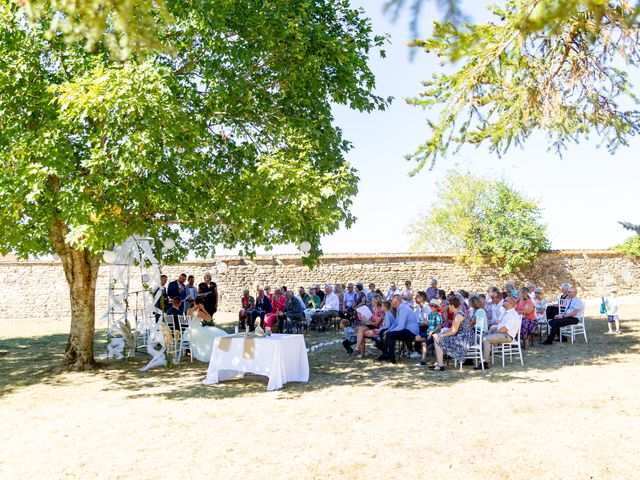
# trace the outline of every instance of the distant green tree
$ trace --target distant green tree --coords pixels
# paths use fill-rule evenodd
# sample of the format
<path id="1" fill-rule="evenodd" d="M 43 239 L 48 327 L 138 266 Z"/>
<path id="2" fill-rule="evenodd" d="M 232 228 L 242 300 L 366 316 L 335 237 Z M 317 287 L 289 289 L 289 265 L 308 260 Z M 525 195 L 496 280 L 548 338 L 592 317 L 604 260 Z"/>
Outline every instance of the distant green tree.
<path id="1" fill-rule="evenodd" d="M 640 257 L 640 225 L 637 225 L 626 222 L 619 222 L 625 229 L 633 231 L 637 234 L 630 237 L 621 244 L 612 248 L 619 252 L 632 256 L 636 257 Z"/>
<path id="2" fill-rule="evenodd" d="M 354 221 L 349 209 L 357 188 L 357 176 L 344 157 L 350 146 L 333 121 L 332 106 L 339 103 L 364 112 L 384 108 L 388 102 L 372 93 L 376 81 L 366 62 L 385 38 L 373 35 L 369 20 L 343 0 L 274 0 L 266 9 L 263 1 L 174 0 L 167 5 L 175 23 L 157 38 L 162 47 L 144 56 L 132 55 L 120 62 L 112 62 L 105 36 L 93 52 L 61 35 L 47 36 L 52 20 L 62 13 L 56 10 L 43 11 L 35 22 L 26 22 L 25 13 L 9 0 L 0 1 L 0 253 L 15 252 L 20 256 L 59 254 L 70 290 L 72 322 L 63 364 L 78 369 L 93 367 L 95 288 L 101 256 L 133 234 L 177 240 L 176 258 L 190 250 L 200 255 L 212 254 L 216 245 L 239 246 L 246 253 L 255 252 L 255 247 L 309 240 L 312 249 L 304 261 L 311 266 L 320 255 L 320 238 Z"/>
<path id="3" fill-rule="evenodd" d="M 546 228 L 541 221 L 541 212 L 535 201 L 527 198 L 504 181 L 475 177 L 467 173 L 450 171 L 445 182 L 439 186 L 437 200 L 417 222 L 408 228 L 415 239 L 410 249 L 420 252 L 455 252 L 458 260 L 475 270 L 481 266 L 493 266 L 499 268 L 501 274 L 507 274 L 521 270 L 531 265 L 540 253 L 549 249 L 550 244 L 546 237 Z"/>

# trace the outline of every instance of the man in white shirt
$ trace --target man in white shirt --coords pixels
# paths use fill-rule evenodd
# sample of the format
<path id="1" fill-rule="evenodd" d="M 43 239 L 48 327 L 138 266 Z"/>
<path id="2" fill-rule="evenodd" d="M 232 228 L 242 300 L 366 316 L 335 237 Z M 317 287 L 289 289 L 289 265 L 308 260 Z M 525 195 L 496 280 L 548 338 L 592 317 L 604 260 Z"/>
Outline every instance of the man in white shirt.
<path id="1" fill-rule="evenodd" d="M 385 297 L 387 301 L 391 301 L 392 297 L 396 294 L 397 294 L 401 293 L 397 290 L 396 284 L 395 282 L 391 282 L 390 287 L 386 292 Z"/>
<path id="2" fill-rule="evenodd" d="M 549 335 L 545 341 L 540 343 L 544 345 L 551 345 L 557 336 L 559 337 L 560 328 L 565 326 L 578 324 L 584 310 L 584 304 L 577 296 L 577 289 L 573 287 L 569 289 L 567 297 L 568 302 L 566 307 L 564 313 L 555 315 L 553 320 L 548 321 L 551 328 Z"/>
<path id="3" fill-rule="evenodd" d="M 497 325 L 500 321 L 501 317 L 505 310 L 503 306 L 503 300 L 502 295 L 499 291 L 495 290 L 491 292 L 491 302 L 485 310 L 489 321 L 489 325 Z"/>
<path id="4" fill-rule="evenodd" d="M 330 285 L 326 285 L 325 290 L 325 296 L 320 309 L 311 314 L 311 318 L 316 320 L 318 331 L 326 331 L 326 320 L 330 318 L 339 316 L 339 298 L 333 291 L 333 287 Z"/>
<path id="5" fill-rule="evenodd" d="M 491 345 L 510 342 L 514 339 L 521 327 L 521 318 L 515 309 L 517 301 L 512 296 L 508 296 L 503 302 L 504 311 L 501 316 L 500 321 L 497 326 L 491 326 L 488 334 L 483 341 L 483 356 L 485 360 L 484 365 L 484 370 L 489 368 L 487 360 L 489 357 Z M 475 369 L 480 370 L 483 368 L 479 365 Z"/>

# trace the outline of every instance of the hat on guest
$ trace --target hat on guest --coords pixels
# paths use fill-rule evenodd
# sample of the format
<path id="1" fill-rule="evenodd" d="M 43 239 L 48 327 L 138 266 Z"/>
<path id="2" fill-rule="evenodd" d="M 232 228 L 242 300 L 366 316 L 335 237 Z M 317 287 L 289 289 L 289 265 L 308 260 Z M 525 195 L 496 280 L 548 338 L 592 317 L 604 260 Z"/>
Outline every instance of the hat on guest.
<path id="1" fill-rule="evenodd" d="M 438 301 L 434 299 L 432 299 L 429 303 L 430 307 L 431 306 L 439 307 L 440 305 Z"/>

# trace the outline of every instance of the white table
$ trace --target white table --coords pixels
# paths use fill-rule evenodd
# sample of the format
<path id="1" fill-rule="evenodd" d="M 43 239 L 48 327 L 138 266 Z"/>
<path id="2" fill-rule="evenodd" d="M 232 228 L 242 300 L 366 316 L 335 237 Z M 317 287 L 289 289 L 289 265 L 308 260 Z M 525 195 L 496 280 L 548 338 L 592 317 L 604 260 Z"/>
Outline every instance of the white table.
<path id="1" fill-rule="evenodd" d="M 226 337 L 219 337 L 214 339 L 211 357 L 206 379 L 202 382 L 207 385 L 214 384 L 238 376 L 242 376 L 247 372 L 269 376 L 267 391 L 276 390 L 282 388 L 283 384 L 289 382 L 308 382 L 309 376 L 309 367 L 305 341 L 303 335 L 284 334 L 274 334 L 269 337 L 254 337 L 254 353 L 253 358 L 247 358 L 245 351 L 245 336 L 229 335 L 231 342 L 225 352 L 219 348 L 221 339 Z"/>

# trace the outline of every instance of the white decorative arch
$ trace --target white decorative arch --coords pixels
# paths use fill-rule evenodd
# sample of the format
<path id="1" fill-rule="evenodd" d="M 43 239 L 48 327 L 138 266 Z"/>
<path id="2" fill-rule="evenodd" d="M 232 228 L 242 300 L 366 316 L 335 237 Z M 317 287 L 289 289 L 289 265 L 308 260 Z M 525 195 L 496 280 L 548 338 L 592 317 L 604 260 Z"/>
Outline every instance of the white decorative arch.
<path id="1" fill-rule="evenodd" d="M 121 359 L 134 356 L 136 349 L 145 348 L 152 357 L 151 361 L 143 370 L 159 365 L 166 364 L 166 336 L 163 322 L 156 322 L 156 315 L 163 316 L 163 312 L 154 306 L 162 294 L 160 287 L 160 264 L 153 252 L 155 242 L 153 238 L 132 236 L 111 252 L 105 252 L 104 258 L 110 265 L 107 310 L 103 316 L 107 323 L 108 342 L 107 347 L 107 356 Z M 136 326 L 132 328 L 131 318 Z"/>

